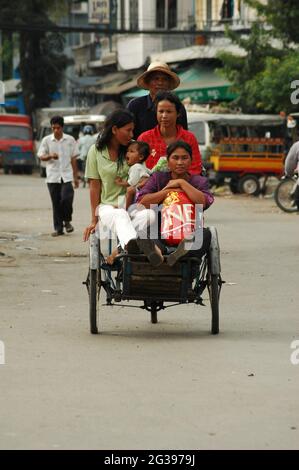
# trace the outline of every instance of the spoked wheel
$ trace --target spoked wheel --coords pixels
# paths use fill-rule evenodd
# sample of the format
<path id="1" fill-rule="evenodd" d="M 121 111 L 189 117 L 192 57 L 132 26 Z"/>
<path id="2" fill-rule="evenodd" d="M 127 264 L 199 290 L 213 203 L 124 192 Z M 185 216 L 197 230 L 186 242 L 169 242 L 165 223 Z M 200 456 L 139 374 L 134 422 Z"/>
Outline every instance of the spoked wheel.
<path id="1" fill-rule="evenodd" d="M 208 288 L 210 300 L 212 317 L 211 324 L 211 333 L 214 334 L 218 334 L 219 332 L 219 296 L 220 292 L 219 279 L 219 275 L 215 274 L 210 274 L 208 281 Z"/>
<path id="2" fill-rule="evenodd" d="M 93 335 L 98 333 L 99 316 L 99 299 L 101 282 L 100 273 L 100 269 L 89 269 L 89 305 L 90 327 L 90 331 Z"/>
<path id="3" fill-rule="evenodd" d="M 295 190 L 297 185 L 295 180 L 291 178 L 282 179 L 276 188 L 274 195 L 274 199 L 278 207 L 282 210 L 289 213 L 296 212 L 297 210 L 297 206 L 295 202 L 294 196 Z"/>
<path id="4" fill-rule="evenodd" d="M 89 309 L 90 327 L 90 331 L 93 335 L 98 333 L 99 311 L 99 298 L 101 283 L 100 255 L 100 241 L 95 232 L 90 235 L 89 260 L 89 270 L 88 274 L 87 285 L 89 296 Z"/>
<path id="5" fill-rule="evenodd" d="M 156 324 L 158 322 L 157 315 L 157 307 L 156 303 L 153 303 L 151 306 L 151 323 Z"/>
<path id="6" fill-rule="evenodd" d="M 219 303 L 220 293 L 222 282 L 220 272 L 221 274 L 220 255 L 220 250 L 217 231 L 215 227 L 209 227 L 211 234 L 211 241 L 209 250 L 208 255 L 208 263 L 207 284 L 209 295 L 210 300 L 212 317 L 211 322 L 211 334 L 219 334 Z"/>

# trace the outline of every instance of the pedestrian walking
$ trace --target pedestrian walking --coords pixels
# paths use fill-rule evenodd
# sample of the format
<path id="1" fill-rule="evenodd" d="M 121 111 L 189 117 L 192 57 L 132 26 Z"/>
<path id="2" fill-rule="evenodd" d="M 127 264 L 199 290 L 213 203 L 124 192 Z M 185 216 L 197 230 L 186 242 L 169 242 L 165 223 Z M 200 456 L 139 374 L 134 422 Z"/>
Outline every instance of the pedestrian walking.
<path id="1" fill-rule="evenodd" d="M 78 165 L 78 169 L 80 173 L 80 177 L 83 182 L 83 187 L 86 187 L 85 170 L 86 160 L 88 152 L 92 144 L 93 145 L 96 141 L 96 137 L 94 136 L 93 127 L 90 125 L 85 125 L 83 129 L 83 134 L 78 140 L 78 145 L 80 154 L 79 155 L 77 161 Z"/>
<path id="2" fill-rule="evenodd" d="M 53 133 L 43 138 L 38 153 L 40 160 L 46 162 L 46 181 L 52 202 L 54 231 L 51 236 L 56 237 L 64 234 L 64 227 L 67 233 L 73 232 L 74 228 L 71 223 L 72 219 L 74 191 L 73 186 L 77 188 L 79 184 L 77 172 L 77 158 L 79 154 L 78 145 L 73 137 L 63 132 L 64 120 L 62 116 L 53 116 L 50 122 Z"/>
<path id="3" fill-rule="evenodd" d="M 160 91 L 169 91 L 173 90 L 179 86 L 180 80 L 177 74 L 171 70 L 169 66 L 165 63 L 159 62 L 152 62 L 147 69 L 137 80 L 137 85 L 141 88 L 149 90 L 149 95 L 144 96 L 133 99 L 128 103 L 127 107 L 135 117 L 135 123 L 134 134 L 135 140 L 142 133 L 153 128 L 157 125 L 157 121 L 155 103 L 156 94 Z M 179 114 L 178 122 L 184 129 L 188 130 L 186 111 L 182 103 Z"/>

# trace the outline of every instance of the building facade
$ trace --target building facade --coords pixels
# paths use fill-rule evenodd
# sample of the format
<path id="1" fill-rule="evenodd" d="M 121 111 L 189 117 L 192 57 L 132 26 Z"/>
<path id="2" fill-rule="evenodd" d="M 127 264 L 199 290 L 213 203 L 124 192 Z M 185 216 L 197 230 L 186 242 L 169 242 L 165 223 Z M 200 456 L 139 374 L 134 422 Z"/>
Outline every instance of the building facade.
<path id="1" fill-rule="evenodd" d="M 118 65 L 120 69 L 127 70 L 140 68 L 147 62 L 152 54 L 156 52 L 160 52 L 178 47 L 178 42 L 183 46 L 190 46 L 190 36 L 184 36 L 184 31 L 188 30 L 194 26 L 195 13 L 193 0 L 124 0 L 124 27 L 136 34 L 119 35 L 117 41 L 117 45 Z M 160 34 L 151 35 L 138 33 L 138 30 L 154 30 L 156 33 L 168 31 L 168 35 Z M 171 29 L 182 30 L 182 36 L 171 35 Z"/>
<path id="2" fill-rule="evenodd" d="M 256 11 L 242 0 L 195 0 L 195 6 L 196 28 L 199 29 L 219 31 L 219 29 L 224 29 L 224 25 L 229 25 L 232 29 L 245 28 L 249 28 L 254 20 L 256 20 Z M 261 0 L 261 3 L 267 3 L 267 0 Z"/>

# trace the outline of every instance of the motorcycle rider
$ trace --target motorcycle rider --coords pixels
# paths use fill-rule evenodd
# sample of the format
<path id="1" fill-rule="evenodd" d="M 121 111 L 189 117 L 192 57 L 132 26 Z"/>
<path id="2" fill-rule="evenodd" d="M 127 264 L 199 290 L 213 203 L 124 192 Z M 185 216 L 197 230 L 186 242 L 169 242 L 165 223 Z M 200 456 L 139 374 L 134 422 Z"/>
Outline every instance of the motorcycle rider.
<path id="1" fill-rule="evenodd" d="M 290 177 L 294 176 L 294 172 L 298 173 L 299 169 L 299 141 L 293 144 L 290 149 L 287 155 L 285 162 L 285 174 Z M 294 195 L 294 201 L 297 206 L 297 210 L 299 213 L 299 177 L 297 181 L 297 186 Z"/>

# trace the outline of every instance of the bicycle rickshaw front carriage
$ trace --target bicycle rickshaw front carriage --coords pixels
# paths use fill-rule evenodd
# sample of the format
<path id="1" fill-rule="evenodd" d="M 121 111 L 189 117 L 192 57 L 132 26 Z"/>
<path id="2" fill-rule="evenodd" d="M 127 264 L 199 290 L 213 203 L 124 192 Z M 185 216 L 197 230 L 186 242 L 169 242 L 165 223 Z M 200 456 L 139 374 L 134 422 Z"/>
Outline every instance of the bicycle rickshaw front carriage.
<path id="1" fill-rule="evenodd" d="M 100 295 L 101 287 L 106 292 L 106 305 L 111 305 L 115 302 L 128 301 L 143 301 L 143 305 L 137 306 L 151 312 L 151 323 L 157 323 L 157 311 L 176 305 L 192 303 L 203 305 L 202 293 L 207 287 L 211 308 L 211 334 L 219 334 L 219 300 L 221 288 L 223 282 L 221 278 L 220 251 L 217 232 L 215 227 L 210 227 L 211 241 L 209 249 L 201 258 L 191 257 L 183 257 L 171 268 L 165 261 L 158 267 L 153 267 L 144 255 L 121 253 L 115 266 L 108 267 L 102 254 L 100 240 L 95 233 L 90 236 L 90 264 L 87 278 L 85 282 L 88 291 L 89 299 L 90 332 L 96 335 L 99 331 Z M 165 306 L 166 302 L 171 304 Z M 132 306 L 127 304 L 123 306 Z"/>

